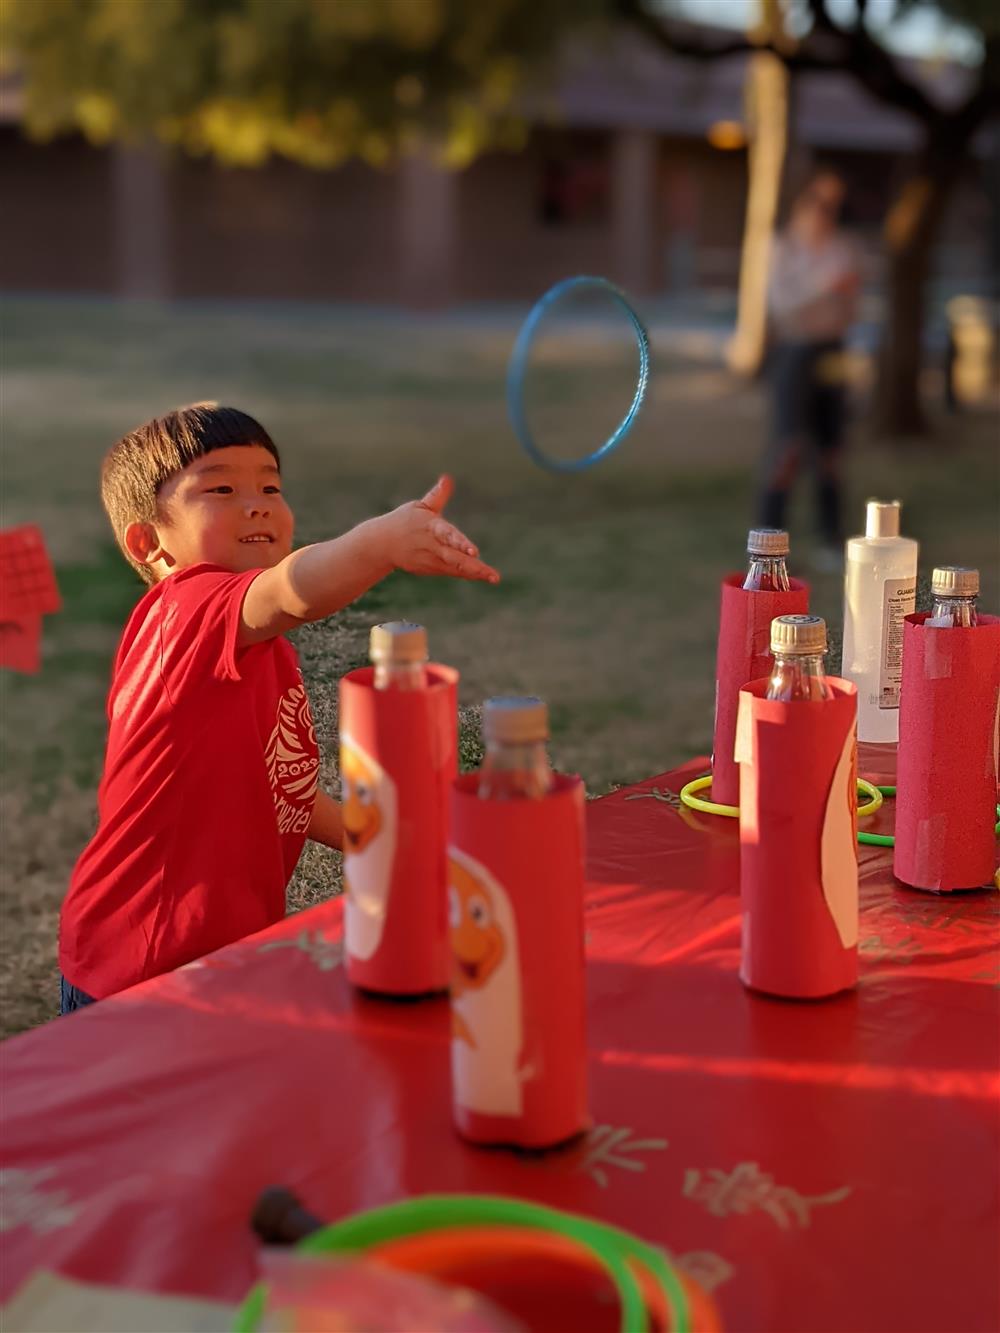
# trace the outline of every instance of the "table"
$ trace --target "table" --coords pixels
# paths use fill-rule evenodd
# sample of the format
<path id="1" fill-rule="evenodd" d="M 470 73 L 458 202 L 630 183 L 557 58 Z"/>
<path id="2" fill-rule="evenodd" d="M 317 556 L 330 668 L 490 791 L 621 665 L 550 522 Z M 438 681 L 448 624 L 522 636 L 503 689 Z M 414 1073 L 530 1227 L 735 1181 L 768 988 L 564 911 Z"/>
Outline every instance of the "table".
<path id="1" fill-rule="evenodd" d="M 623 1224 L 661 1245 L 714 1292 L 728 1330 L 949 1333 L 998 1328 L 998 1067 L 1000 1063 L 1000 894 L 938 898 L 902 889 L 891 878 L 891 851 L 861 848 L 861 981 L 855 992 L 821 1003 L 782 1002 L 752 995 L 739 984 L 738 832 L 734 822 L 696 814 L 679 805 L 680 786 L 707 767 L 704 759 L 589 804 L 587 922 L 592 1131 L 578 1144 L 543 1156 L 473 1148 L 456 1139 L 450 1124 L 447 1003 L 378 1001 L 352 992 L 341 965 L 341 907 L 331 901 L 200 961 L 3 1046 L 4 1300 L 39 1265 L 90 1281 L 236 1301 L 255 1279 L 255 1243 L 247 1222 L 259 1190 L 275 1182 L 293 1188 L 314 1213 L 331 1218 L 410 1194 L 436 1190 L 516 1194 Z M 873 825 L 891 829 L 891 802 Z"/>

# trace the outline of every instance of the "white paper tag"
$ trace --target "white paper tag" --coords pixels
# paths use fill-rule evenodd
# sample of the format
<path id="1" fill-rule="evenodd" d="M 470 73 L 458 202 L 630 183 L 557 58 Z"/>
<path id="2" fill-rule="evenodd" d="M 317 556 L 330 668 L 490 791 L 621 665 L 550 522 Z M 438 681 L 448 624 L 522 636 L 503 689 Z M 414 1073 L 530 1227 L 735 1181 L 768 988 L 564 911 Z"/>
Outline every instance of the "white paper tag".
<path id="1" fill-rule="evenodd" d="M 883 586 L 882 631 L 879 684 L 879 709 L 899 709 L 902 661 L 904 618 L 915 611 L 916 581 L 911 577 L 900 579 L 887 579 Z"/>

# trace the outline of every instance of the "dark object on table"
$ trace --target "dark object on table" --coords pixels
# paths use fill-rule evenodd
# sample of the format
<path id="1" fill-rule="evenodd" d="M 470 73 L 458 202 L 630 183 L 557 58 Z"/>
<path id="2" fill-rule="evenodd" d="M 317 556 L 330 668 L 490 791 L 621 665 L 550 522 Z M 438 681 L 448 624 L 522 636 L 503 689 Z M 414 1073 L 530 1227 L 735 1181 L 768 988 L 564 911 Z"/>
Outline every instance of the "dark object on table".
<path id="1" fill-rule="evenodd" d="M 251 1220 L 252 1228 L 262 1241 L 271 1245 L 294 1245 L 307 1236 L 321 1229 L 325 1224 L 305 1209 L 296 1195 L 285 1187 L 269 1187 L 262 1192 L 255 1205 Z"/>

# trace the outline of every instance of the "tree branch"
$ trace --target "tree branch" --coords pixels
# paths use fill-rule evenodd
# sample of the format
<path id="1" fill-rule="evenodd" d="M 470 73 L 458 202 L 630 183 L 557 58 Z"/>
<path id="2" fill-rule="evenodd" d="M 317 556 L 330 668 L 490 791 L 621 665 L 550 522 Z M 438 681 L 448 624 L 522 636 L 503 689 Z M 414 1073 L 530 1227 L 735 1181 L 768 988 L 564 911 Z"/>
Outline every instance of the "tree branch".
<path id="1" fill-rule="evenodd" d="M 814 29 L 818 31 L 825 31 L 841 35 L 841 31 L 833 21 L 828 11 L 825 0 L 807 0 L 807 8 L 810 14 Z"/>
<path id="2" fill-rule="evenodd" d="M 755 43 L 744 38 L 716 41 L 695 36 L 696 28 L 659 19 L 646 8 L 642 0 L 616 0 L 615 9 L 619 18 L 641 31 L 664 49 L 677 55 L 708 61 L 741 54 L 769 51 L 781 58 L 791 71 L 845 72 L 851 75 L 877 100 L 906 112 L 928 125 L 936 124 L 946 114 L 933 103 L 918 85 L 906 77 L 889 54 L 860 25 L 849 32 L 840 28 L 830 19 L 825 0 L 809 0 L 809 8 L 814 20 L 814 28 L 806 40 L 789 49 L 772 42 Z"/>
<path id="3" fill-rule="evenodd" d="M 720 40 L 704 39 L 695 35 L 698 30 L 694 25 L 675 23 L 658 18 L 647 10 L 641 0 L 616 0 L 615 9 L 619 18 L 648 37 L 668 53 L 706 62 L 738 55 L 750 55 L 767 50 L 777 55 L 793 70 L 827 71 L 836 67 L 829 59 L 802 47 L 787 50 L 769 42 L 753 42 L 744 37 L 737 37 Z"/>

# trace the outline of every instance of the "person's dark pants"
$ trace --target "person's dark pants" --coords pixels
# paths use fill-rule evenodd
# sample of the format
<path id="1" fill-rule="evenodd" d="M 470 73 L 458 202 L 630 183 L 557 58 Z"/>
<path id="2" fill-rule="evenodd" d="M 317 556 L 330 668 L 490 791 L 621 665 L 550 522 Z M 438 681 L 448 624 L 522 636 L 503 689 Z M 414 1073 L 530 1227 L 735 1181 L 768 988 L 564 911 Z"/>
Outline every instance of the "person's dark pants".
<path id="1" fill-rule="evenodd" d="M 65 1015 L 96 1002 L 94 998 L 68 983 L 64 977 L 60 976 L 60 1015 Z"/>
<path id="2" fill-rule="evenodd" d="M 842 344 L 827 341 L 816 343 L 781 343 L 773 349 L 769 368 L 772 391 L 773 423 L 771 438 L 764 455 L 758 506 L 758 521 L 761 526 L 785 529 L 788 498 L 800 464 L 805 458 L 814 474 L 818 521 L 824 544 L 839 547 L 842 541 L 840 470 L 845 411 L 845 398 L 840 359 Z"/>

